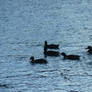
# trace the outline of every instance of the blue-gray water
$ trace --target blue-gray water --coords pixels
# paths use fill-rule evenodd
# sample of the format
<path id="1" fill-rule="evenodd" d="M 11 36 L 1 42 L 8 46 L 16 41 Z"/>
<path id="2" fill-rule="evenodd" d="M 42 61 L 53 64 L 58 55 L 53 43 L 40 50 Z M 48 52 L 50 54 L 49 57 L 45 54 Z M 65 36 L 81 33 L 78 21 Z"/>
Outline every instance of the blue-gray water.
<path id="1" fill-rule="evenodd" d="M 92 92 L 92 57 L 91 55 L 87 55 L 87 53 L 85 49 L 88 45 L 92 45 L 92 0 L 0 0 L 0 92 L 69 92 L 73 90 L 80 92 Z M 62 56 L 58 57 L 49 57 L 47 58 L 48 64 L 46 65 L 39 65 L 41 64 L 32 65 L 29 63 L 29 59 L 32 55 L 33 56 L 37 59 L 38 58 L 43 58 L 43 51 L 44 41 L 47 40 L 49 44 L 50 43 L 56 43 L 60 45 L 60 52 L 65 52 L 68 54 L 77 54 L 81 56 L 81 60 L 79 61 L 75 61 L 65 60 L 64 61 Z"/>

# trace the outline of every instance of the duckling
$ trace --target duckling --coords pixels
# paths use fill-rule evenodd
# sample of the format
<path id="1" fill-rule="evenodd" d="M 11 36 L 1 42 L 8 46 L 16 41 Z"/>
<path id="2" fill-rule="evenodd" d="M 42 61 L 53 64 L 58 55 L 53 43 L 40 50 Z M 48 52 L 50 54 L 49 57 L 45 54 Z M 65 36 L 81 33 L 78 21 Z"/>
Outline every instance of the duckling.
<path id="1" fill-rule="evenodd" d="M 64 59 L 75 60 L 79 60 L 80 58 L 80 56 L 78 55 L 67 55 L 63 52 L 60 54 L 65 57 L 64 58 Z"/>
<path id="2" fill-rule="evenodd" d="M 45 57 L 48 56 L 55 56 L 56 57 L 60 55 L 61 54 L 57 51 L 47 51 L 47 48 L 44 48 L 44 53 Z"/>
<path id="3" fill-rule="evenodd" d="M 85 48 L 89 50 L 87 52 L 90 54 L 92 54 L 92 46 L 87 46 L 89 47 Z"/>
<path id="4" fill-rule="evenodd" d="M 47 41 L 45 41 L 44 47 L 50 49 L 59 49 L 59 45 L 57 44 L 49 44 L 48 46 Z"/>
<path id="5" fill-rule="evenodd" d="M 34 60 L 34 56 L 31 56 L 30 59 L 31 63 L 34 63 L 45 64 L 47 63 L 47 60 L 43 59 L 38 59 Z"/>

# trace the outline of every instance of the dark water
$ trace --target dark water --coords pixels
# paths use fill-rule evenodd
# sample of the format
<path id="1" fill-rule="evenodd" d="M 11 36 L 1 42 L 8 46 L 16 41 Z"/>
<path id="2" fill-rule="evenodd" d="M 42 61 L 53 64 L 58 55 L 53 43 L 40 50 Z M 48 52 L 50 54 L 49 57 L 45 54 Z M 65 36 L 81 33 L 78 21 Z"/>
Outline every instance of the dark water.
<path id="1" fill-rule="evenodd" d="M 87 55 L 87 53 L 85 49 L 88 45 L 92 45 L 92 1 L 90 0 L 9 0 L 3 1 L 5 0 L 0 0 L 0 92 L 69 92 L 73 90 L 80 92 L 91 92 L 92 90 L 92 57 L 91 55 Z M 64 61 L 62 56 L 58 57 L 47 57 L 48 63 L 47 65 L 39 65 L 41 64 L 34 65 L 30 65 L 29 60 L 30 56 L 34 56 L 36 58 L 44 58 L 43 51 L 44 42 L 46 40 L 50 43 L 56 43 L 60 44 L 60 52 L 65 52 L 68 54 L 77 54 L 81 56 L 81 60 L 79 61 L 72 61 L 68 60 Z"/>

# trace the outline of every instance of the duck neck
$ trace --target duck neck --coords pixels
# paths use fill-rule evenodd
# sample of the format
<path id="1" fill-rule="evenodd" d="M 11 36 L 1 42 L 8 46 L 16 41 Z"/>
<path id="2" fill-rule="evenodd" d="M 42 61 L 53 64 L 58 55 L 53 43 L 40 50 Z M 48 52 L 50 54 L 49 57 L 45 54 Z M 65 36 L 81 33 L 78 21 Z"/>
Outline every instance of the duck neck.
<path id="1" fill-rule="evenodd" d="M 32 64 L 34 62 L 34 58 L 32 58 L 31 60 Z"/>
<path id="2" fill-rule="evenodd" d="M 64 53 L 63 55 L 65 59 L 67 57 L 68 56 Z"/>
<path id="3" fill-rule="evenodd" d="M 47 46 L 47 41 L 45 41 L 45 46 Z"/>
<path id="4" fill-rule="evenodd" d="M 47 48 L 45 46 L 44 50 L 44 54 L 48 53 L 47 52 Z"/>

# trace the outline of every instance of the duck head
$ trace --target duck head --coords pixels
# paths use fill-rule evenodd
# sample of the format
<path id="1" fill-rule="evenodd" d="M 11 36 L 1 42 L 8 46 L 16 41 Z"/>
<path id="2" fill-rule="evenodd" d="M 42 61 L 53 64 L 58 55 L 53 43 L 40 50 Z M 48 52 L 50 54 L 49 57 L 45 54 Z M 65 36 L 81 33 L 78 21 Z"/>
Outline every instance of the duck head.
<path id="1" fill-rule="evenodd" d="M 30 60 L 34 61 L 34 56 L 32 56 L 31 55 Z"/>
<path id="2" fill-rule="evenodd" d="M 61 54 L 62 56 L 66 56 L 66 55 L 63 51 Z"/>
<path id="3" fill-rule="evenodd" d="M 89 45 L 86 49 L 92 49 L 91 45 L 90 47 Z"/>

